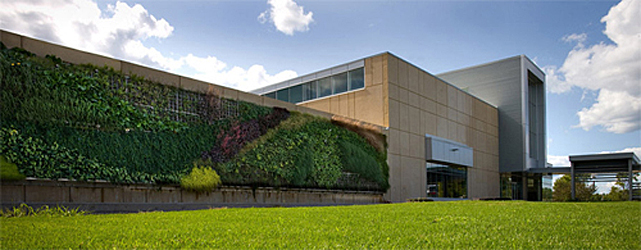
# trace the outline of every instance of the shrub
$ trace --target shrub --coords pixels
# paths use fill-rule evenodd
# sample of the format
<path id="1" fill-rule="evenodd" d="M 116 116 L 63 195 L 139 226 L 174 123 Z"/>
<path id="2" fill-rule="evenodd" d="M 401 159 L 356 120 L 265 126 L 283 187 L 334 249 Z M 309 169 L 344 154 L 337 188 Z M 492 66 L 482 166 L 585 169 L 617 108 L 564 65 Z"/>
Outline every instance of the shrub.
<path id="1" fill-rule="evenodd" d="M 194 163 L 194 166 L 189 174 L 183 177 L 180 181 L 181 187 L 187 190 L 198 192 L 208 192 L 219 186 L 221 183 L 220 176 L 207 163 L 202 161 L 197 161 L 199 162 Z"/>
<path id="2" fill-rule="evenodd" d="M 21 180 L 25 179 L 25 176 L 20 173 L 16 165 L 8 161 L 4 156 L 0 155 L 0 180 L 5 181 L 14 181 Z"/>
<path id="3" fill-rule="evenodd" d="M 49 207 L 47 204 L 37 209 L 35 209 L 23 203 L 16 207 L 0 211 L 0 217 L 8 218 L 15 217 L 36 216 L 59 217 L 67 217 L 90 214 L 90 212 L 86 211 L 80 210 L 80 208 L 68 208 L 63 206 Z"/>

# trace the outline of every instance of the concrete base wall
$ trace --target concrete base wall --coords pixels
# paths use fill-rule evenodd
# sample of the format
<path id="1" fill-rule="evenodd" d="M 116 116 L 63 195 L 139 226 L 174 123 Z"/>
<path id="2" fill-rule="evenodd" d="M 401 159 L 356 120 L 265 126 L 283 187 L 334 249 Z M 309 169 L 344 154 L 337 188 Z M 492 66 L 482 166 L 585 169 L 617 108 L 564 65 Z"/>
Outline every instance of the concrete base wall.
<path id="1" fill-rule="evenodd" d="M 183 190 L 178 186 L 126 185 L 117 185 L 104 182 L 90 182 L 39 180 L 28 180 L 16 182 L 3 182 L 0 186 L 0 202 L 2 209 L 14 207 L 24 203 L 34 207 L 62 205 L 68 207 L 79 207 L 83 210 L 93 211 L 97 213 L 149 211 L 156 210 L 177 210 L 204 209 L 218 207 L 258 207 L 281 206 L 306 206 L 372 204 L 382 202 L 383 193 L 373 192 L 279 188 L 258 188 L 253 190 L 249 187 L 222 187 L 211 192 L 199 193 Z"/>

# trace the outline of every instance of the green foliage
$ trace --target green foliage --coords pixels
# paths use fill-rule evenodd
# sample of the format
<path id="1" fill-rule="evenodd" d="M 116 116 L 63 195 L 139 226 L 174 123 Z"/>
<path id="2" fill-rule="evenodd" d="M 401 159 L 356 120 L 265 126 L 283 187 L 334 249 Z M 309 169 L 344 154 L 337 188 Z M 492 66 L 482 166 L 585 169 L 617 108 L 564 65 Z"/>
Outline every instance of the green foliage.
<path id="1" fill-rule="evenodd" d="M 206 162 L 195 162 L 194 166 L 189 174 L 181 178 L 180 183 L 181 187 L 187 190 L 198 192 L 208 192 L 219 186 L 221 184 L 220 177 Z"/>
<path id="2" fill-rule="evenodd" d="M 282 122 L 274 129 L 270 130 L 256 141 L 245 146 L 241 151 L 232 161 L 216 166 L 224 183 L 257 186 L 314 187 L 333 188 L 386 190 L 389 186 L 387 179 L 387 168 L 384 153 L 380 153 L 355 133 L 331 124 L 329 120 L 309 115 L 292 112 L 290 118 Z M 359 178 L 353 179 L 345 178 L 346 172 L 355 173 L 365 179 L 377 183 L 372 189 L 358 184 Z M 351 145 L 351 149 L 358 148 L 361 150 L 341 158 L 341 147 L 339 142 L 346 142 Z M 355 166 L 358 164 L 345 158 L 355 155 L 361 159 L 365 159 L 367 166 Z M 345 163 L 352 164 L 346 167 Z"/>
<path id="3" fill-rule="evenodd" d="M 64 218 L 29 217 L 8 219 L 0 219 L 2 226 L 1 246 L 7 249 L 112 249 L 175 249 L 179 248 L 200 249 L 305 249 L 309 248 L 330 249 L 568 249 L 638 249 L 641 232 L 638 202 L 578 203 L 503 201 L 459 201 L 455 202 L 427 202 L 358 206 L 277 208 L 216 209 L 193 211 L 95 215 Z"/>
<path id="4" fill-rule="evenodd" d="M 81 210 L 78 208 L 69 208 L 62 206 L 50 207 L 46 205 L 36 209 L 32 209 L 34 208 L 23 203 L 20 206 L 9 209 L 5 209 L 4 211 L 0 211 L 0 218 L 25 217 L 25 216 L 40 217 L 67 217 L 90 214 L 88 213 L 90 212 Z"/>
<path id="5" fill-rule="evenodd" d="M 13 181 L 24 180 L 25 176 L 20 173 L 16 165 L 8 161 L 4 156 L 0 155 L 0 180 L 3 181 Z"/>
<path id="6" fill-rule="evenodd" d="M 566 174 L 554 182 L 553 191 L 553 201 L 571 201 L 571 176 Z M 582 201 L 586 201 L 593 200 L 592 198 L 597 189 L 595 185 L 588 185 L 583 181 L 590 176 L 578 174 L 574 177 L 576 178 L 575 187 L 575 196 L 576 200 Z"/>
<path id="7" fill-rule="evenodd" d="M 347 141 L 339 141 L 339 147 L 341 155 L 341 160 L 344 170 L 353 173 L 359 173 L 363 178 L 377 183 L 383 187 L 387 182 L 382 173 L 382 170 L 375 158 L 365 152 L 362 148 Z"/>

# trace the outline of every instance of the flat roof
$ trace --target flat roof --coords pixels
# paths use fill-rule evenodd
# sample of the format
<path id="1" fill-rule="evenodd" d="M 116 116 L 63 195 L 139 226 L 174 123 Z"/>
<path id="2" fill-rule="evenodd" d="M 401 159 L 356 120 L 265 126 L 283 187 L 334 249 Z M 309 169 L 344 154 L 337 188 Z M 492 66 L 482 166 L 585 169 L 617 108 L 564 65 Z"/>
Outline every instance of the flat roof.
<path id="1" fill-rule="evenodd" d="M 577 155 L 573 155 L 569 156 L 570 161 L 573 162 L 597 161 L 616 160 L 627 160 L 631 159 L 633 161 L 633 165 L 640 165 L 640 160 L 634 153 L 630 152 L 624 152 L 622 153 L 615 153 L 599 154 Z"/>

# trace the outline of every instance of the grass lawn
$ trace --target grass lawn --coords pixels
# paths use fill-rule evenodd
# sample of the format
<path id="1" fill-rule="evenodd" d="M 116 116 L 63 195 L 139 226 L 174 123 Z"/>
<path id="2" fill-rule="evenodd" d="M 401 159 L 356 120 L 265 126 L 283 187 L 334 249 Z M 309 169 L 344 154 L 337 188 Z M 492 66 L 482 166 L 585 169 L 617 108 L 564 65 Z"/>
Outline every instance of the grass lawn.
<path id="1" fill-rule="evenodd" d="M 25 217 L 0 219 L 0 245 L 2 249 L 16 249 L 53 248 L 57 249 L 100 248 L 155 248 L 218 248 L 227 249 L 270 248 L 289 249 L 312 248 L 457 248 L 490 249 L 500 248 L 567 249 L 603 248 L 612 249 L 641 249 L 641 202 L 555 203 L 512 201 L 462 201 L 457 202 L 435 202 L 333 207 L 218 209 L 194 211 L 98 215 L 67 217 Z"/>

